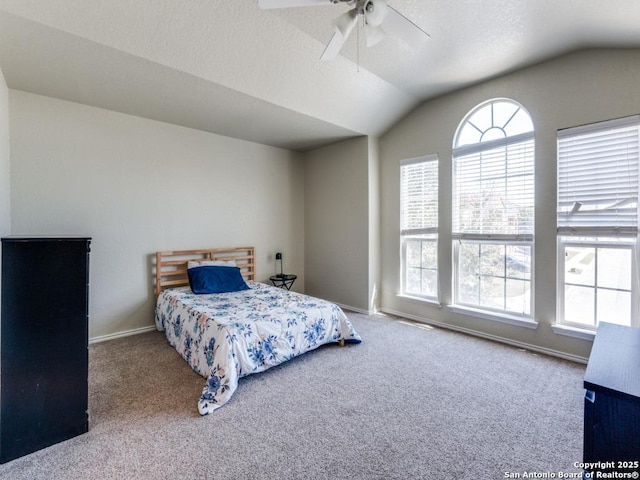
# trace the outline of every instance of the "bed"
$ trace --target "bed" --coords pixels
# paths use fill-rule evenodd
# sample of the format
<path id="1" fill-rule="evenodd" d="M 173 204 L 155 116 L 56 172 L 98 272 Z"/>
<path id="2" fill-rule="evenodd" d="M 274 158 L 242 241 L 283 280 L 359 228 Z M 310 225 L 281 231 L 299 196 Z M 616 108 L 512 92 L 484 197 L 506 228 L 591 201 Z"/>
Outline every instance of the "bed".
<path id="1" fill-rule="evenodd" d="M 360 343 L 361 339 L 340 307 L 330 302 L 255 281 L 255 250 L 251 247 L 156 252 L 155 281 L 157 298 L 155 320 L 157 329 L 164 332 L 169 342 L 196 372 L 207 379 L 198 403 L 198 411 L 202 416 L 211 413 L 228 402 L 235 391 L 240 377 L 263 371 L 328 343 Z M 208 279 L 215 273 L 214 287 L 203 288 L 198 278 L 201 273 Z M 232 276 L 236 283 L 227 289 L 225 281 L 219 282 L 217 277 L 222 274 Z M 224 290 L 219 293 L 209 293 L 215 289 Z"/>

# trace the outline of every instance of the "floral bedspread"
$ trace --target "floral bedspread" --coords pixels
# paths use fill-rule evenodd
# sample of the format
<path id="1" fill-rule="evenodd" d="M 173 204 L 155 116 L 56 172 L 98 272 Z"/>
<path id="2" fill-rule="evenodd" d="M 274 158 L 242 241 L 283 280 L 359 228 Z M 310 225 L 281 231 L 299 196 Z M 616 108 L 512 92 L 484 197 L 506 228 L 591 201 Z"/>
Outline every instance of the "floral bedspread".
<path id="1" fill-rule="evenodd" d="M 164 331 L 169 342 L 197 373 L 208 378 L 197 406 L 201 416 L 210 413 L 225 404 L 236 390 L 239 378 L 268 369 L 324 344 L 341 341 L 359 343 L 361 339 L 340 307 L 327 301 L 257 282 L 248 282 L 250 289 L 232 293 L 196 295 L 187 287 L 166 290 L 160 294 L 157 301 L 155 319 L 158 330 Z"/>

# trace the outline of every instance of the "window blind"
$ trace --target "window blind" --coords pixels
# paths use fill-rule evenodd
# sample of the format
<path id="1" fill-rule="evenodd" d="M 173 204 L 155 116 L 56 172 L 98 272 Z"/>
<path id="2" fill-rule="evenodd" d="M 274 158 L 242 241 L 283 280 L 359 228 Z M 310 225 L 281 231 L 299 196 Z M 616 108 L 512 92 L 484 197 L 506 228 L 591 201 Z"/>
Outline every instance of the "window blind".
<path id="1" fill-rule="evenodd" d="M 435 154 L 429 156 L 406 160 L 401 163 L 401 235 L 435 234 L 438 230 L 438 158 Z"/>
<path id="2" fill-rule="evenodd" d="M 596 235 L 612 235 L 617 236 L 638 235 L 638 202 L 640 143 L 640 115 L 616 120 L 562 130 L 558 132 L 558 181 L 557 224 L 558 234 L 591 236 Z"/>
<path id="3" fill-rule="evenodd" d="M 534 224 L 534 147 L 533 132 L 529 136 L 493 142 L 486 149 L 460 153 L 454 152 L 453 239 L 474 239 L 533 240 Z"/>

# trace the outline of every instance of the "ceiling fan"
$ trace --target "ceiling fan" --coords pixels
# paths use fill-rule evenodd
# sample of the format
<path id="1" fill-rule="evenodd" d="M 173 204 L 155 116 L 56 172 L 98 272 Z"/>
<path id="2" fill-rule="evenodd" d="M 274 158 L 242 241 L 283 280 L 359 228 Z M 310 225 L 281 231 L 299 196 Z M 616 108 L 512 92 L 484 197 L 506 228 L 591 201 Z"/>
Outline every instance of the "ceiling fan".
<path id="1" fill-rule="evenodd" d="M 397 36 L 412 46 L 419 45 L 430 35 L 395 9 L 387 4 L 387 0 L 259 0 L 260 9 L 268 9 L 343 4 L 353 6 L 353 8 L 335 19 L 334 24 L 335 31 L 321 56 L 321 60 L 330 60 L 336 57 L 345 43 L 349 35 L 358 22 L 358 16 L 362 15 L 367 47 L 373 46 L 385 38 L 386 34 L 391 34 Z"/>

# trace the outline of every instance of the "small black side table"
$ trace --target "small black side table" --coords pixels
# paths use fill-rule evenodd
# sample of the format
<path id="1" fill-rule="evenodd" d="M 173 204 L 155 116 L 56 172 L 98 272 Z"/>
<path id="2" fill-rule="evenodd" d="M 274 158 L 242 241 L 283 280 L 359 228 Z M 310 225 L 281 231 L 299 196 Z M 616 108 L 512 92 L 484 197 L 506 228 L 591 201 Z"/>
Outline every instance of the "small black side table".
<path id="1" fill-rule="evenodd" d="M 272 282 L 274 286 L 282 288 L 287 288 L 285 289 L 290 290 L 293 284 L 297 277 L 297 275 L 291 274 L 278 274 L 270 277 L 270 281 Z"/>

